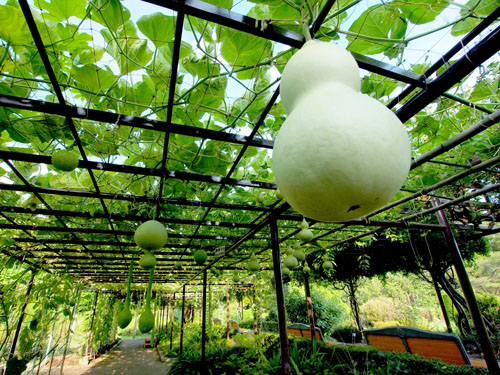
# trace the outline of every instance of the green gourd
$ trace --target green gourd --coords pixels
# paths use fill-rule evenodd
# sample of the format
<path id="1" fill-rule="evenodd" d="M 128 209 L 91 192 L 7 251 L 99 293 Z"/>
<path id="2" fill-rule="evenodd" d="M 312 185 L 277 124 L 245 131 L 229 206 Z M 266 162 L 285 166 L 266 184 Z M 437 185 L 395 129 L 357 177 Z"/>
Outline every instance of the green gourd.
<path id="1" fill-rule="evenodd" d="M 252 272 L 254 272 L 259 271 L 261 267 L 259 262 L 255 254 L 252 254 L 247 264 L 247 269 Z"/>
<path id="2" fill-rule="evenodd" d="M 139 319 L 139 330 L 143 333 L 148 333 L 153 329 L 154 325 L 154 316 L 151 309 L 150 302 L 151 302 L 152 284 L 154 272 L 154 267 L 150 271 L 146 301 L 144 308 Z"/>
<path id="3" fill-rule="evenodd" d="M 130 297 L 131 285 L 133 266 L 133 259 L 130 263 L 129 270 L 127 286 L 127 294 L 124 306 L 122 308 L 117 315 L 117 320 L 118 326 L 122 329 L 126 328 L 130 323 L 132 319 L 132 314 L 130 310 Z"/>

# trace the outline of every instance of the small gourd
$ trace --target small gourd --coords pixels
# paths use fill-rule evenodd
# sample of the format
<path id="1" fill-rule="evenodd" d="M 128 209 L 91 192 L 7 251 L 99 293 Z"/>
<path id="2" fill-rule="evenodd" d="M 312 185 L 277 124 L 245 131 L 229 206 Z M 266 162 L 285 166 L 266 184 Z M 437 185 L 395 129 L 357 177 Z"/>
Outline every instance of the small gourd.
<path id="1" fill-rule="evenodd" d="M 305 265 L 304 264 L 303 271 L 305 274 L 309 274 L 311 270 L 309 266 Z"/>
<path id="2" fill-rule="evenodd" d="M 155 267 L 156 263 L 156 259 L 152 252 L 147 252 L 140 258 L 139 262 L 139 266 L 142 268 L 147 269 L 151 269 Z"/>
<path id="3" fill-rule="evenodd" d="M 154 267 L 150 271 L 148 286 L 146 301 L 144 308 L 139 318 L 138 327 L 139 325 L 139 330 L 143 333 L 147 333 L 151 331 L 154 327 L 155 319 L 150 307 L 152 288 L 152 284 L 154 272 Z"/>
<path id="4" fill-rule="evenodd" d="M 302 247 L 297 243 L 298 244 L 294 244 L 293 247 L 294 251 L 293 252 L 293 256 L 300 262 L 305 260 L 306 256 L 306 255 Z"/>
<path id="5" fill-rule="evenodd" d="M 127 285 L 127 294 L 124 306 L 122 308 L 117 314 L 117 322 L 118 326 L 122 329 L 126 328 L 130 323 L 132 319 L 132 314 L 130 310 L 130 297 L 131 285 L 133 266 L 133 261 L 130 262 L 129 271 Z"/>
<path id="6" fill-rule="evenodd" d="M 283 268 L 282 266 L 282 275 L 289 275 L 290 273 L 290 269 L 284 266 Z"/>
<path id="7" fill-rule="evenodd" d="M 298 266 L 298 262 L 297 258 L 293 255 L 289 255 L 284 259 L 283 264 L 289 269 L 293 269 L 297 267 Z"/>
<path id="8" fill-rule="evenodd" d="M 72 171 L 77 167 L 79 162 L 78 157 L 74 154 L 68 151 L 64 150 L 55 151 L 51 158 L 51 160 L 53 167 L 59 170 L 68 172 Z"/>
<path id="9" fill-rule="evenodd" d="M 252 254 L 247 264 L 247 269 L 252 272 L 254 272 L 259 271 L 261 266 L 255 254 Z"/>
<path id="10" fill-rule="evenodd" d="M 240 278 L 238 274 L 235 272 L 233 275 L 232 279 L 234 283 L 236 283 L 240 282 Z"/>
<path id="11" fill-rule="evenodd" d="M 300 225 L 301 230 L 297 235 L 300 241 L 304 242 L 308 242 L 312 240 L 313 238 L 313 234 L 311 230 L 309 229 L 309 225 L 305 219 L 304 218 L 302 222 Z"/>
<path id="12" fill-rule="evenodd" d="M 134 234 L 134 239 L 138 247 L 144 250 L 149 251 L 153 251 L 163 247 L 167 241 L 168 237 L 168 232 L 163 224 L 155 220 L 150 220 L 141 224 L 136 230 Z"/>
<path id="13" fill-rule="evenodd" d="M 325 256 L 323 259 L 324 260 L 322 265 L 323 269 L 327 271 L 332 270 L 333 270 L 334 267 L 332 262 Z"/>
<path id="14" fill-rule="evenodd" d="M 203 250 L 197 250 L 193 255 L 195 262 L 199 265 L 201 265 L 205 263 L 207 259 L 207 253 Z"/>

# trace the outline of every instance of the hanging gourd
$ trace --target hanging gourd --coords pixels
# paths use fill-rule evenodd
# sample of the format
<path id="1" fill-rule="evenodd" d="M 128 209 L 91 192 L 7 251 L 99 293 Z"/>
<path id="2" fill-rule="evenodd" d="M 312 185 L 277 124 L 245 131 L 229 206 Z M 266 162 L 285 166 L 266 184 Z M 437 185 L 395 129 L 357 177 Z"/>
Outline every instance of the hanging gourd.
<path id="1" fill-rule="evenodd" d="M 287 246 L 285 250 L 286 257 L 284 258 L 283 263 L 284 267 L 285 267 L 289 270 L 290 270 L 297 267 L 298 265 L 298 261 L 293 254 L 294 254 L 294 251 L 291 246 Z"/>
<path id="2" fill-rule="evenodd" d="M 239 283 L 240 281 L 240 277 L 238 273 L 236 271 L 233 275 L 232 279 L 234 283 Z"/>
<path id="3" fill-rule="evenodd" d="M 154 272 L 154 267 L 150 271 L 148 286 L 147 293 L 146 302 L 143 310 L 139 318 L 139 324 L 138 322 L 139 329 L 142 333 L 146 333 L 152 330 L 154 326 L 154 316 L 152 312 L 150 304 L 151 302 L 152 284 Z"/>
<path id="4" fill-rule="evenodd" d="M 255 254 L 252 254 L 249 259 L 247 265 L 247 269 L 252 272 L 254 272 L 259 271 L 261 267 L 259 262 L 258 259 Z"/>
<path id="5" fill-rule="evenodd" d="M 152 252 L 145 252 L 142 256 L 139 261 L 139 266 L 142 268 L 147 269 L 151 269 L 155 267 L 156 263 L 156 259 Z"/>
<path id="6" fill-rule="evenodd" d="M 203 250 L 197 250 L 193 255 L 195 262 L 199 265 L 201 265 L 205 263 L 207 259 L 207 253 Z"/>
<path id="7" fill-rule="evenodd" d="M 150 220 L 141 224 L 136 230 L 134 234 L 134 239 L 138 247 L 146 251 L 153 251 L 159 249 L 163 247 L 167 241 L 168 237 L 168 232 L 163 224 L 155 220 Z"/>
<path id="8" fill-rule="evenodd" d="M 306 256 L 306 255 L 302 247 L 297 243 L 296 242 L 293 246 L 294 251 L 293 252 L 293 256 L 300 262 L 305 260 Z"/>
<path id="9" fill-rule="evenodd" d="M 309 225 L 305 219 L 305 217 L 300 225 L 301 230 L 298 234 L 297 236 L 301 242 L 308 242 L 312 240 L 313 238 L 313 234 L 311 230 L 309 229 Z"/>
<path id="10" fill-rule="evenodd" d="M 68 172 L 74 170 L 78 166 L 79 162 L 78 157 L 74 154 L 68 151 L 64 150 L 58 150 L 54 152 L 51 158 L 51 162 L 54 168 L 59 170 Z"/>
<path id="11" fill-rule="evenodd" d="M 369 96 L 360 93 L 360 78 L 357 63 L 348 51 L 334 44 L 317 41 L 308 41 L 288 62 L 282 74 L 280 89 L 282 104 L 288 115 L 277 136 L 273 149 L 272 166 L 277 186 L 288 203 L 301 214 L 318 221 L 339 222 L 355 219 L 374 211 L 388 202 L 397 192 L 408 176 L 411 158 L 411 150 L 408 136 L 404 127 L 395 114 L 385 106 Z"/>
<path id="12" fill-rule="evenodd" d="M 122 329 L 126 328 L 130 323 L 132 319 L 132 314 L 130 310 L 130 299 L 131 285 L 133 266 L 133 259 L 130 263 L 129 270 L 127 286 L 127 294 L 124 306 L 117 314 L 117 320 L 118 326 Z"/>

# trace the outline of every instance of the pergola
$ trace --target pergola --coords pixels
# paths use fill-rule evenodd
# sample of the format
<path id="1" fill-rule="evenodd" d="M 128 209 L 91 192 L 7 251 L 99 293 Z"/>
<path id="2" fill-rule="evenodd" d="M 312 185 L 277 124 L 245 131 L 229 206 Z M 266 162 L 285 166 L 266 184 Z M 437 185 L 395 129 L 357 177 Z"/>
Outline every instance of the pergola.
<path id="1" fill-rule="evenodd" d="M 279 101 L 279 78 L 273 79 L 282 58 L 303 45 L 305 36 L 297 32 L 297 25 L 279 27 L 268 17 L 256 18 L 197 0 L 143 1 L 164 15 L 165 26 L 139 26 L 140 35 L 131 21 L 136 19 L 117 1 L 96 1 L 88 3 L 84 13 L 64 14 L 78 9 L 62 9 L 60 16 L 38 4 L 19 0 L 20 8 L 8 5 L 12 22 L 21 29 L 23 37 L 1 33 L 3 51 L 0 100 L 3 137 L 0 155 L 4 172 L 0 186 L 2 197 L 0 226 L 14 241 L 0 251 L 46 272 L 64 272 L 90 283 L 119 283 L 126 282 L 128 263 L 141 257 L 132 237 L 139 223 L 153 218 L 165 224 L 169 232 L 168 243 L 158 252 L 154 283 L 176 282 L 185 285 L 202 280 L 206 285 L 208 269 L 241 270 L 252 253 L 257 254 L 263 268 L 274 262 L 278 306 L 283 306 L 279 247 L 298 233 L 297 225 L 303 219 L 286 202 L 275 198 L 275 186 L 269 162 L 274 137 L 285 116 Z M 494 98 L 488 103 L 460 94 L 456 84 L 471 81 L 500 49 L 499 7 L 487 15 L 465 14 L 478 22 L 445 52 L 422 69 L 416 64 L 407 69 L 388 54 L 377 59 L 353 51 L 353 55 L 366 76 L 367 92 L 383 99 L 407 127 L 414 147 L 409 179 L 393 202 L 362 218 L 344 223 L 310 223 L 316 242 L 328 249 L 391 228 L 445 231 L 452 246 L 454 239 L 442 210 L 451 211 L 450 226 L 455 230 L 475 230 L 480 237 L 498 232 L 498 171 L 498 126 L 500 111 Z M 364 6 L 356 2 L 341 8 L 334 0 L 320 1 L 308 28 L 313 36 L 326 40 L 335 39 L 337 30 L 330 22 L 348 10 Z M 80 154 L 78 169 L 68 175 L 50 167 L 53 149 L 71 147 Z M 249 49 L 262 50 L 262 56 L 243 61 L 233 35 L 244 36 Z M 196 266 L 190 252 L 199 249 L 208 251 L 208 263 Z M 133 282 L 147 282 L 148 271 L 134 268 Z M 67 40 L 50 29 L 67 27 Z M 379 85 L 392 88 L 388 94 L 376 94 Z M 69 15 L 82 20 L 77 27 L 70 26 Z M 209 53 L 209 43 L 226 50 Z M 227 61 L 231 48 L 237 51 L 234 62 Z M 104 62 L 95 56 L 104 53 L 99 43 L 106 45 Z M 29 64 L 30 76 L 17 66 Z M 430 222 L 435 214 L 441 215 L 438 225 Z M 364 38 L 360 32 L 347 47 Z M 284 322 L 284 309 L 278 308 L 280 322 Z M 467 213 L 474 212 L 476 221 L 471 221 Z M 254 197 L 264 192 L 262 203 Z M 30 205 L 20 203 L 34 197 Z"/>

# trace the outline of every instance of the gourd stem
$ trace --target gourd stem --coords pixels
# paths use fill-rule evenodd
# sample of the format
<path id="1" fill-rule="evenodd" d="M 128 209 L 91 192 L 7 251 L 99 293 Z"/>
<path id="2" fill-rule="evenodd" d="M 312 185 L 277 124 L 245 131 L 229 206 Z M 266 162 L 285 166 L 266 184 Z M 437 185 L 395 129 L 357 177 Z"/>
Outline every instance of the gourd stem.
<path id="1" fill-rule="evenodd" d="M 148 286 L 146 301 L 146 305 L 150 307 L 150 303 L 152 291 L 152 284 L 154 273 L 154 266 L 150 271 Z"/>
<path id="2" fill-rule="evenodd" d="M 131 284 L 133 269 L 133 260 L 131 260 L 129 268 L 128 280 L 127 285 L 127 294 L 125 304 L 126 308 L 130 306 L 130 300 Z"/>
<path id="3" fill-rule="evenodd" d="M 304 36 L 306 41 L 308 41 L 312 40 L 311 34 L 309 28 L 307 21 L 303 20 L 302 23 L 302 28 Z"/>

